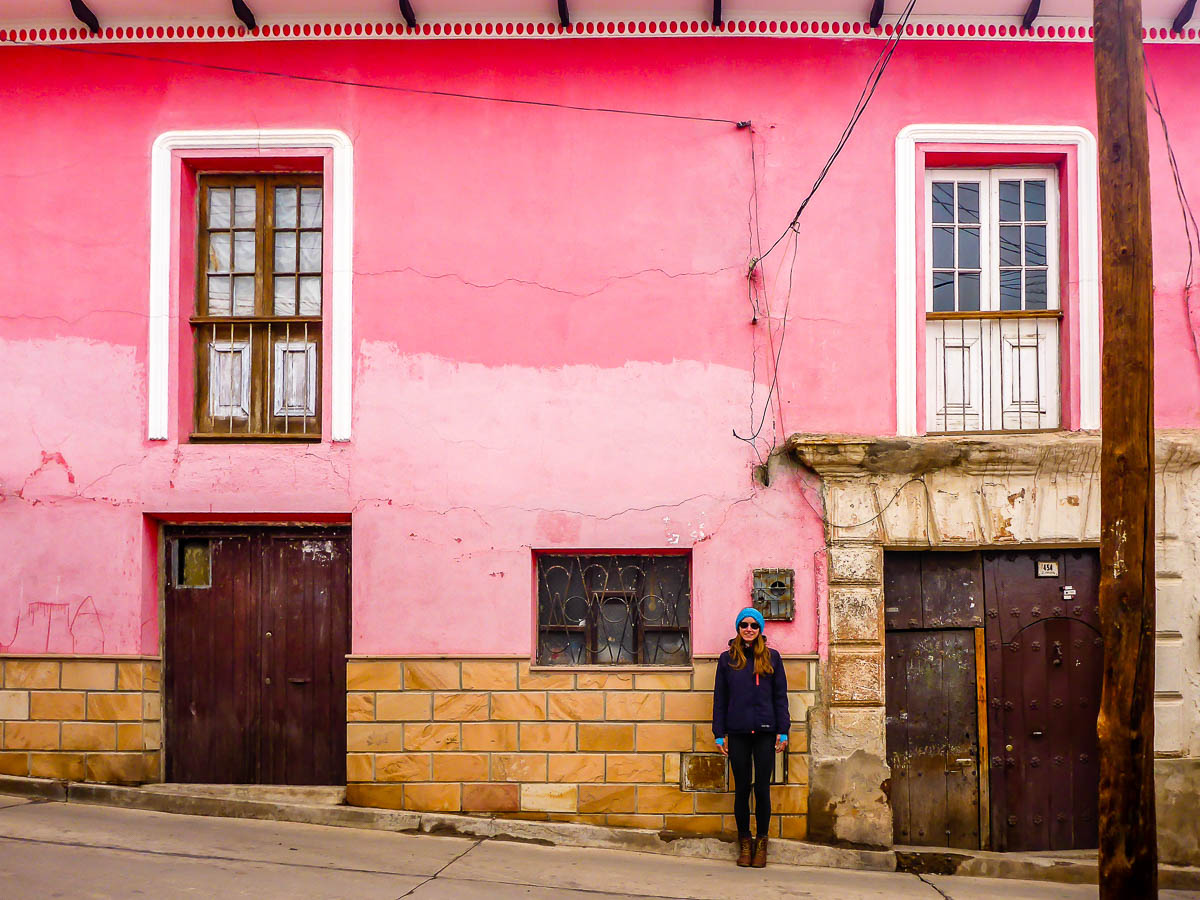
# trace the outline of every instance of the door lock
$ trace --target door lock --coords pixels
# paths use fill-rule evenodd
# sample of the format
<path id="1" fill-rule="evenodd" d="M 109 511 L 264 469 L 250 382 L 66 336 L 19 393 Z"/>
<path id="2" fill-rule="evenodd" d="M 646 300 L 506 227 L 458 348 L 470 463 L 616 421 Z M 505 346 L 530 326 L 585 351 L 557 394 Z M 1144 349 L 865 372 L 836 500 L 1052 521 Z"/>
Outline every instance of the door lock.
<path id="1" fill-rule="evenodd" d="M 1005 746 L 1006 752 L 1012 752 L 1013 750 L 1013 745 L 1011 744 L 1006 744 Z"/>

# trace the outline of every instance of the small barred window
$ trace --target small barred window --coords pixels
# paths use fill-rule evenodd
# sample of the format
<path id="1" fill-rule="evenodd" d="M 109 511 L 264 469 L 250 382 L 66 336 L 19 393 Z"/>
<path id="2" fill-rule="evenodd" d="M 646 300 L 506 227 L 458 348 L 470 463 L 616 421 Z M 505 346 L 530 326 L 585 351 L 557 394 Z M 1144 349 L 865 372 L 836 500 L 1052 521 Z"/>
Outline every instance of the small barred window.
<path id="1" fill-rule="evenodd" d="M 690 556 L 683 554 L 660 555 L 628 554 L 543 554 L 537 560 L 538 598 L 538 637 L 537 660 L 538 665 L 689 665 L 691 661 L 690 632 Z"/>

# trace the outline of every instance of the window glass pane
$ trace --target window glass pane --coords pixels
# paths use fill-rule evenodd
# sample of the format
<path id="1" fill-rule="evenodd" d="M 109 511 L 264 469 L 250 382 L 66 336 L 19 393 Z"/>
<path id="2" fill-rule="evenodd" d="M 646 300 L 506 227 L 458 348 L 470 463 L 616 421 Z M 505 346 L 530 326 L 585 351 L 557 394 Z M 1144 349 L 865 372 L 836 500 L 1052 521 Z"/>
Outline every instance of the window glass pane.
<path id="1" fill-rule="evenodd" d="M 1041 266 L 1046 264 L 1046 253 L 1047 229 L 1045 225 L 1031 225 L 1025 227 L 1025 264 L 1032 266 Z"/>
<path id="2" fill-rule="evenodd" d="M 1018 310 L 1022 309 L 1021 275 L 1021 270 L 1001 270 L 1000 275 L 1000 310 L 1005 311 Z"/>
<path id="3" fill-rule="evenodd" d="M 951 268 L 955 266 L 954 255 L 954 228 L 933 228 L 933 266 L 940 268 Z"/>
<path id="4" fill-rule="evenodd" d="M 213 233 L 209 235 L 208 266 L 207 271 L 217 273 L 230 271 L 230 233 Z"/>
<path id="5" fill-rule="evenodd" d="M 933 310 L 938 312 L 955 311 L 954 272 L 933 272 Z"/>
<path id="6" fill-rule="evenodd" d="M 979 184 L 974 182 L 958 183 L 958 222 L 974 224 L 979 222 Z"/>
<path id="7" fill-rule="evenodd" d="M 322 226 L 322 188 L 302 188 L 301 193 L 301 209 L 300 226 L 307 228 L 318 228 Z"/>
<path id="8" fill-rule="evenodd" d="M 305 276 L 300 278 L 300 314 L 309 316 L 314 315 L 319 315 L 321 311 L 321 276 Z"/>
<path id="9" fill-rule="evenodd" d="M 1026 270 L 1025 275 L 1025 308 L 1029 310 L 1047 310 L 1047 271 L 1043 269 L 1036 270 Z"/>
<path id="10" fill-rule="evenodd" d="M 229 315 L 231 311 L 230 279 L 226 276 L 208 276 L 208 305 L 207 314 L 211 316 Z"/>
<path id="11" fill-rule="evenodd" d="M 999 222 L 1012 222 L 1021 220 L 1020 197 L 1020 181 L 1000 181 L 999 186 Z"/>
<path id="12" fill-rule="evenodd" d="M 296 228 L 297 215 L 296 217 L 297 203 L 296 188 L 292 186 L 275 188 L 275 226 L 279 228 Z"/>
<path id="13" fill-rule="evenodd" d="M 647 633 L 644 643 L 644 654 L 643 663 L 654 665 L 689 665 L 688 642 L 685 634 L 672 632 Z"/>
<path id="14" fill-rule="evenodd" d="M 233 223 L 235 227 L 251 227 L 255 226 L 256 200 L 256 190 L 252 187 L 239 187 L 234 190 L 234 210 Z"/>
<path id="15" fill-rule="evenodd" d="M 255 233 L 243 232 L 234 232 L 234 255 L 233 259 L 234 271 L 243 272 L 255 272 Z"/>
<path id="16" fill-rule="evenodd" d="M 1025 220 L 1036 222 L 1046 221 L 1046 182 L 1042 180 L 1029 180 L 1024 182 L 1024 206 Z"/>
<path id="17" fill-rule="evenodd" d="M 230 224 L 230 190 L 226 188 L 211 188 L 208 193 L 209 201 L 208 218 L 207 223 L 209 228 L 228 228 Z"/>
<path id="18" fill-rule="evenodd" d="M 300 236 L 300 272 L 321 272 L 321 232 L 301 232 Z"/>
<path id="19" fill-rule="evenodd" d="M 294 232 L 276 232 L 274 236 L 275 245 L 274 252 L 274 268 L 276 272 L 284 273 L 296 271 L 296 236 Z"/>
<path id="20" fill-rule="evenodd" d="M 999 230 L 999 265 L 1004 266 L 1018 266 L 1022 264 L 1021 243 L 1021 226 L 1001 226 Z"/>
<path id="21" fill-rule="evenodd" d="M 234 314 L 239 316 L 248 315 L 254 315 L 255 311 L 254 282 L 254 276 L 234 276 L 233 281 Z"/>
<path id="22" fill-rule="evenodd" d="M 950 182 L 935 182 L 932 186 L 932 221 L 939 223 L 954 223 L 954 205 L 953 196 L 954 184 Z"/>
<path id="23" fill-rule="evenodd" d="M 281 316 L 295 314 L 296 299 L 295 295 L 296 289 L 295 279 L 291 277 L 274 277 L 274 314 Z"/>
<path id="24" fill-rule="evenodd" d="M 958 299 L 958 311 L 979 311 L 980 293 L 980 275 L 976 273 L 961 273 L 958 277 L 959 294 Z"/>
<path id="25" fill-rule="evenodd" d="M 972 228 L 959 229 L 958 238 L 958 268 L 963 269 L 980 268 L 980 230 Z"/>

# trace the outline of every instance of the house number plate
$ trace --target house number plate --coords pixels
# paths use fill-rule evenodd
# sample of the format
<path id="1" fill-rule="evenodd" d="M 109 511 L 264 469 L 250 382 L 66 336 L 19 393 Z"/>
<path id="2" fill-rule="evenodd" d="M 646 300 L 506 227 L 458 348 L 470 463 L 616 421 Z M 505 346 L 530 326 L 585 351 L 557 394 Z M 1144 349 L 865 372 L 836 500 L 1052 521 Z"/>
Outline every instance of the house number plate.
<path id="1" fill-rule="evenodd" d="M 1037 577 L 1058 577 L 1059 573 L 1059 565 L 1057 561 L 1036 561 L 1036 573 Z"/>

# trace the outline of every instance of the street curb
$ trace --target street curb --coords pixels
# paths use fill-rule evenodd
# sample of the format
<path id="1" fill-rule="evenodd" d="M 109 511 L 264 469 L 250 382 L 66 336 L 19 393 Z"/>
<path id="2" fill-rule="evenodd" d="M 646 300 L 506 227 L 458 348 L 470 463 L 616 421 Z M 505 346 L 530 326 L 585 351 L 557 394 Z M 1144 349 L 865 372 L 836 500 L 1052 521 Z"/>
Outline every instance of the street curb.
<path id="1" fill-rule="evenodd" d="M 327 804 L 310 804 L 229 798 L 112 785 L 7 777 L 0 780 L 0 792 L 78 803 L 119 807 L 177 814 L 253 819 L 449 836 L 520 841 L 548 846 L 584 847 L 644 852 L 685 858 L 733 860 L 737 847 L 728 840 L 666 832 L 569 823 L 559 823 L 392 810 Z M 771 839 L 771 859 L 777 864 L 895 872 L 896 860 L 894 852 L 848 849 L 789 840 Z"/>

